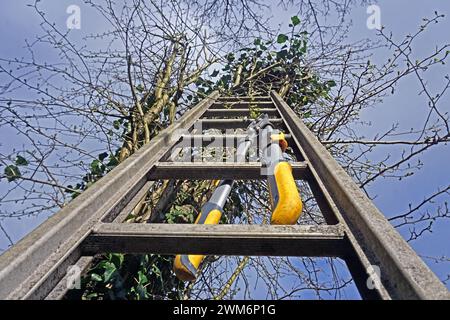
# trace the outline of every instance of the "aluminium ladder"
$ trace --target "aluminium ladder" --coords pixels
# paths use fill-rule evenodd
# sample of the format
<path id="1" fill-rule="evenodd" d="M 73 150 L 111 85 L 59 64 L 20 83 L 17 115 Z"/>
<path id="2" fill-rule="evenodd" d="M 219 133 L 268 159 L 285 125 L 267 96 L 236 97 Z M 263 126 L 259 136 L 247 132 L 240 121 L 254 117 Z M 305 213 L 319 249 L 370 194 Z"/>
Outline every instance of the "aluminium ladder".
<path id="1" fill-rule="evenodd" d="M 447 289 L 422 261 L 299 118 L 277 93 L 271 91 L 270 96 L 244 97 L 221 97 L 218 92 L 213 92 L 142 148 L 0 256 L 0 299 L 62 299 L 67 291 L 68 269 L 73 265 L 85 272 L 96 254 L 109 252 L 126 253 L 184 254 L 335 257 L 342 258 L 346 263 L 362 297 L 368 299 L 448 299 L 450 295 Z M 223 134 L 203 135 L 193 128 L 201 124 L 203 129 L 215 129 L 246 128 L 251 120 L 235 118 L 248 116 L 250 108 L 255 103 L 259 112 L 271 115 L 271 122 L 284 132 L 298 160 L 292 164 L 294 179 L 307 180 L 326 222 L 322 225 L 225 225 L 122 223 L 135 206 L 144 198 L 153 184 L 160 179 L 189 179 L 198 180 L 231 179 L 235 180 L 266 179 L 261 174 L 261 163 L 249 162 L 167 162 L 171 152 L 182 139 L 203 144 L 229 139 L 239 140 L 239 135 L 228 136 Z M 373 276 L 373 265 L 380 269 L 379 285 L 371 286 L 366 285 Z"/>

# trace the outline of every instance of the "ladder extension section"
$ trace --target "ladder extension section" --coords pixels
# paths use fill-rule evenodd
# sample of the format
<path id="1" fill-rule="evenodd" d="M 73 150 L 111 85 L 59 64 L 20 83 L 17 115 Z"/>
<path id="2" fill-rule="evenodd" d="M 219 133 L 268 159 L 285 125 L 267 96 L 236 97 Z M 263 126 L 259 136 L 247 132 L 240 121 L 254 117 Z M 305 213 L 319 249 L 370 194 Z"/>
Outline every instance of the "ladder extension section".
<path id="1" fill-rule="evenodd" d="M 62 299 L 66 293 L 74 269 L 82 273 L 88 269 L 95 255 L 109 252 L 145 254 L 149 253 L 178 255 L 174 266 L 179 276 L 187 280 L 193 279 L 204 255 L 225 255 L 339 257 L 345 261 L 362 297 L 368 299 L 449 299 L 450 295 L 446 288 L 397 232 L 281 97 L 273 91 L 267 96 L 245 97 L 221 97 L 218 92 L 213 92 L 142 148 L 0 256 L 0 299 Z M 159 179 L 196 180 L 217 180 L 218 187 L 200 213 L 196 224 L 122 223 Z M 218 224 L 234 180 L 250 180 L 267 178 L 273 211 L 270 225 L 224 225 Z M 219 161 L 184 151 L 218 146 L 246 146 L 245 142 L 249 135 L 246 129 L 255 122 L 250 117 L 255 111 L 266 115 L 267 123 L 256 130 L 260 136 L 265 136 L 269 141 L 257 148 L 258 159 L 250 159 L 250 153 L 244 150 L 249 159 L 239 155 L 234 161 Z M 326 223 L 318 225 L 296 225 L 302 206 L 295 180 L 307 181 Z M 378 285 L 368 287 L 375 266 L 380 269 Z M 288 144 L 297 159 L 288 161 L 282 157 L 283 151 Z M 272 134 L 275 129 L 281 130 L 283 134 Z M 280 154 L 276 161 L 269 155 Z M 214 128 L 213 133 L 202 132 Z M 172 161 L 181 157 L 184 161 Z"/>

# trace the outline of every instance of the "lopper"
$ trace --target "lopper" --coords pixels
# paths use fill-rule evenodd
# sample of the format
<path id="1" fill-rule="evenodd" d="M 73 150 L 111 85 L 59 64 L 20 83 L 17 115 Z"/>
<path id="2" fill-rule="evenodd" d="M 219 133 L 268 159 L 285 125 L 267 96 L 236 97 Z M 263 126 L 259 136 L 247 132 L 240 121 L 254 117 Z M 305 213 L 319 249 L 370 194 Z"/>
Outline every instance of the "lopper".
<path id="1" fill-rule="evenodd" d="M 292 173 L 291 165 L 284 159 L 283 153 L 288 146 L 283 133 L 276 133 L 266 113 L 257 119 L 251 122 L 247 129 L 246 137 L 238 146 L 236 154 L 238 162 L 245 161 L 247 153 L 253 142 L 259 138 L 260 154 L 264 172 L 268 177 L 268 183 L 270 199 L 272 209 L 271 224 L 295 224 L 300 216 L 302 209 L 302 202 L 295 182 Z M 216 184 L 216 188 L 208 202 L 204 204 L 195 222 L 197 224 L 218 224 L 222 216 L 225 204 L 234 184 L 234 180 L 218 180 Z M 185 281 L 192 281 L 196 279 L 197 272 L 200 265 L 204 258 L 204 255 L 188 255 L 176 255 L 173 269 L 179 279 Z"/>

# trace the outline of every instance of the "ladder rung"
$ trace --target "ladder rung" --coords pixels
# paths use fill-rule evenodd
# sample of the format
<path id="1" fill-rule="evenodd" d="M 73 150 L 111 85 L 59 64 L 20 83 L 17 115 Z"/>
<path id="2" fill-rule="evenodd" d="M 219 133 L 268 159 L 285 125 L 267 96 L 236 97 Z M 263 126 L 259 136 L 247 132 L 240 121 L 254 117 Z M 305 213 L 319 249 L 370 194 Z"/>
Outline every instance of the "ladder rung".
<path id="1" fill-rule="evenodd" d="M 197 180 L 235 179 L 244 180 L 252 180 L 265 179 L 268 177 L 262 174 L 262 166 L 260 162 L 159 162 L 153 167 L 148 176 L 149 180 L 166 179 Z M 307 162 L 294 162 L 296 163 L 291 163 L 294 179 L 306 179 Z"/>
<path id="2" fill-rule="evenodd" d="M 250 119 L 199 119 L 195 125 L 196 127 L 201 125 L 202 130 L 211 129 L 236 129 L 240 128 L 244 129 L 247 128 L 251 121 Z M 280 117 L 275 119 L 270 119 L 270 122 L 276 125 L 282 124 L 284 122 Z"/>
<path id="3" fill-rule="evenodd" d="M 242 109 L 211 109 L 206 111 L 203 116 L 206 117 L 239 117 L 250 116 L 250 109 L 246 108 Z M 278 110 L 275 108 L 262 108 L 260 109 L 255 109 L 254 112 L 260 114 L 267 114 L 270 116 L 279 116 Z"/>
<path id="4" fill-rule="evenodd" d="M 235 102 L 217 102 L 211 105 L 209 109 L 209 110 L 216 109 L 236 109 L 243 108 L 247 109 L 251 106 L 255 108 L 274 108 L 274 105 L 272 101 L 258 101 L 254 102 L 244 101 L 237 101 Z"/>
<path id="5" fill-rule="evenodd" d="M 291 226 L 261 225 L 210 225 L 188 224 L 149 224 L 129 223 L 100 224 L 86 240 L 83 245 L 83 251 L 88 254 L 94 254 L 106 252 L 133 253 L 176 254 L 200 254 L 268 256 L 341 256 L 345 254 L 344 233 L 340 225 L 295 225 Z"/>
<path id="6" fill-rule="evenodd" d="M 229 147 L 237 146 L 239 142 L 240 142 L 248 136 L 244 134 L 234 134 L 230 135 L 222 134 L 224 135 L 218 134 L 195 134 L 191 135 L 182 135 L 182 141 L 188 145 L 198 144 L 198 146 L 206 146 L 212 143 L 222 144 L 224 147 L 231 146 Z M 294 143 L 291 134 L 284 134 L 285 138 L 290 146 Z"/>
<path id="7" fill-rule="evenodd" d="M 248 96 L 233 96 L 231 97 L 222 96 L 218 97 L 217 101 L 272 101 L 270 96 L 256 96 L 252 97 Z"/>

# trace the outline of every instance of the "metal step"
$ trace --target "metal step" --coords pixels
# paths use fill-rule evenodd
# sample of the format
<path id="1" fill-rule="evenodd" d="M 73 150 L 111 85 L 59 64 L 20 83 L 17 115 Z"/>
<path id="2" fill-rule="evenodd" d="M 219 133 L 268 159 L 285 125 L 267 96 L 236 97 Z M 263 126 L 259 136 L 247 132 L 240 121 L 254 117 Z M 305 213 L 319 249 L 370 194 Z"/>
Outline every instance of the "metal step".
<path id="1" fill-rule="evenodd" d="M 218 98 L 217 101 L 225 102 L 242 101 L 272 101 L 271 97 L 269 96 L 252 96 L 254 97 L 246 96 L 234 96 L 228 97 L 222 96 Z"/>
<path id="2" fill-rule="evenodd" d="M 208 109 L 243 109 L 256 108 L 254 109 L 261 108 L 275 108 L 275 106 L 272 101 L 261 101 L 257 102 L 241 101 L 236 101 L 234 102 L 216 102 Z"/>
<path id="3" fill-rule="evenodd" d="M 196 122 L 195 127 L 201 126 L 202 130 L 213 129 L 239 129 L 239 128 L 243 129 L 247 128 L 251 121 L 250 119 L 201 119 Z M 270 122 L 275 125 L 279 125 L 283 124 L 283 120 L 279 118 L 274 119 L 270 119 Z"/>
<path id="4" fill-rule="evenodd" d="M 246 138 L 248 136 L 244 134 L 235 134 L 231 135 L 221 134 L 188 134 L 181 137 L 182 141 L 191 146 L 195 145 L 196 146 L 200 146 L 204 147 L 212 143 L 222 144 L 224 147 L 229 146 L 237 146 L 239 142 Z M 290 134 L 284 134 L 285 138 L 289 145 L 293 145 L 294 142 Z"/>
<path id="5" fill-rule="evenodd" d="M 204 113 L 203 117 L 223 117 L 221 118 L 230 117 L 248 117 L 252 114 L 250 113 L 261 114 L 267 114 L 270 116 L 278 116 L 279 118 L 279 113 L 277 109 L 275 108 L 255 108 L 252 110 L 247 108 L 239 109 L 235 108 L 237 109 L 212 109 L 208 110 Z"/>
<path id="6" fill-rule="evenodd" d="M 250 180 L 267 179 L 267 175 L 262 175 L 263 169 L 261 162 L 158 162 L 148 175 L 148 180 L 169 179 L 194 180 L 212 180 L 221 179 Z M 291 164 L 294 178 L 299 180 L 307 178 L 307 171 L 308 167 L 306 162 L 296 162 Z"/>
<path id="7" fill-rule="evenodd" d="M 268 225 L 210 225 L 188 224 L 155 224 L 127 223 L 125 224 L 101 224 L 96 227 L 93 233 L 83 242 L 83 253 L 91 255 L 106 252 L 131 253 L 180 254 L 197 254 L 271 256 L 286 256 L 337 257 L 344 254 L 344 232 L 340 226 L 320 225 L 311 226 L 307 225 L 282 226 Z"/>

